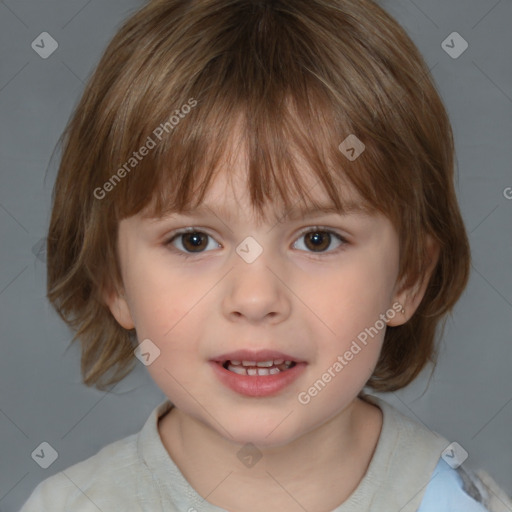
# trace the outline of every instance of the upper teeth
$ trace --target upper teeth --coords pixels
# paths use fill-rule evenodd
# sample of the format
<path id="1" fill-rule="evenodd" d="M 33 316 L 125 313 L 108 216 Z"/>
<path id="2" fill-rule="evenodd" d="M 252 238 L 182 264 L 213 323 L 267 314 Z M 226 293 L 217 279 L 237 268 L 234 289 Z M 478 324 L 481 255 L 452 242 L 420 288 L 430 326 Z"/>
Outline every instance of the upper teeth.
<path id="1" fill-rule="evenodd" d="M 245 361 L 230 360 L 225 363 L 225 368 L 240 375 L 247 375 L 251 376 L 258 375 L 274 375 L 288 369 L 293 365 L 292 361 L 286 361 L 282 359 L 278 359 L 274 360 L 262 361 L 257 362 L 244 360 Z"/>
<path id="2" fill-rule="evenodd" d="M 230 360 L 231 365 L 242 365 L 248 367 L 255 367 L 253 366 L 262 367 L 271 367 L 275 365 L 279 365 L 284 363 L 288 365 L 291 364 L 291 361 L 285 361 L 282 359 L 275 360 L 262 361 L 258 362 L 254 361 L 249 361 L 243 360 L 245 361 Z"/>

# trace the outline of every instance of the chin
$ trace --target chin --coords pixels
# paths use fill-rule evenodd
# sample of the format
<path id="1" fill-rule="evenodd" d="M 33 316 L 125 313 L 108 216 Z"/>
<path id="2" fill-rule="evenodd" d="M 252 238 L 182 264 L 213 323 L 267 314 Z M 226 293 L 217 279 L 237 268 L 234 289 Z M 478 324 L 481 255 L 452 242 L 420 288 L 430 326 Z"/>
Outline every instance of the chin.
<path id="1" fill-rule="evenodd" d="M 242 418 L 238 416 L 232 420 L 237 423 L 231 423 L 232 427 L 227 427 L 231 436 L 224 431 L 216 427 L 217 432 L 230 442 L 239 445 L 253 444 L 260 448 L 272 448 L 287 445 L 307 432 L 304 424 L 295 424 L 296 418 L 294 420 L 294 424 L 290 423 L 286 424 L 287 420 L 282 421 L 287 415 L 280 415 L 279 418 L 268 418 L 264 420 L 260 417 L 255 417 L 250 417 Z"/>

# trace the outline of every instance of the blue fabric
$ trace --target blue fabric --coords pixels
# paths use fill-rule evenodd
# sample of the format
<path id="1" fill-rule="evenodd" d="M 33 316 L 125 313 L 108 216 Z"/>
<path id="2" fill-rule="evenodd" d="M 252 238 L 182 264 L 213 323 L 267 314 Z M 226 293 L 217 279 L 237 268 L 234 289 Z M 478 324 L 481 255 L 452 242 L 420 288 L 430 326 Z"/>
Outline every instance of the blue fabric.
<path id="1" fill-rule="evenodd" d="M 425 494 L 418 512 L 489 512 L 484 506 L 476 501 L 464 491 L 462 479 L 455 469 L 451 468 L 441 457 L 432 475 L 432 478 L 427 487 Z"/>

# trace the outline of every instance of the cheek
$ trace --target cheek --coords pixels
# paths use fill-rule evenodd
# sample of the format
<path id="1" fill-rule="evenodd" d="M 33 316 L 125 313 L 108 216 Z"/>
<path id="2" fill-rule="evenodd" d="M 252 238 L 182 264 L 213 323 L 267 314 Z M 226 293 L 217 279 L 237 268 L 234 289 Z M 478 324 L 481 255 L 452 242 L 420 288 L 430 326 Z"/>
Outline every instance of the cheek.
<path id="1" fill-rule="evenodd" d="M 202 319 L 197 316 L 201 310 L 201 298 L 208 290 L 207 284 L 191 286 L 190 279 L 177 271 L 171 272 L 163 266 L 154 265 L 133 277 L 131 283 L 134 300 L 132 306 L 135 312 L 138 342 L 148 339 L 158 347 L 159 355 L 146 369 L 159 387 L 168 396 L 172 397 L 175 404 L 186 404 L 189 397 L 184 390 L 194 389 L 197 376 L 188 370 L 197 365 Z"/>
<path id="2" fill-rule="evenodd" d="M 331 330 L 335 336 L 346 341 L 348 337 L 355 337 L 361 330 L 374 324 L 381 314 L 388 310 L 392 294 L 396 266 L 392 260 L 379 259 L 372 253 L 358 254 L 357 258 L 341 262 L 338 269 L 316 281 L 315 287 L 310 289 L 308 295 L 308 303 L 313 303 L 311 309 L 319 312 L 319 316 Z"/>
<path id="3" fill-rule="evenodd" d="M 193 310 L 194 306 L 207 291 L 208 287 L 207 283 L 196 282 L 182 272 L 171 267 L 165 258 L 154 258 L 149 262 L 141 255 L 132 265 L 133 271 L 126 276 L 126 287 L 130 301 L 130 306 L 139 338 L 154 338 L 163 342 L 171 337 L 173 332 L 180 329 L 180 324 L 188 323 L 181 321 Z"/>

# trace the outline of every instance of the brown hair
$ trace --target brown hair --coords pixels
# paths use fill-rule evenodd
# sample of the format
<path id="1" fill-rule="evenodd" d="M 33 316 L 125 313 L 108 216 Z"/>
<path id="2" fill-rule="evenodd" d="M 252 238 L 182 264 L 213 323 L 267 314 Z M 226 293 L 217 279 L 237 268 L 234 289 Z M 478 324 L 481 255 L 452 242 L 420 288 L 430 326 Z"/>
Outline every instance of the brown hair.
<path id="1" fill-rule="evenodd" d="M 297 158 L 303 159 L 341 213 L 343 209 L 341 194 L 344 182 L 353 185 L 370 210 L 382 212 L 392 221 L 400 236 L 400 276 L 407 285 L 422 276 L 428 263 L 426 244 L 428 234 L 440 245 L 440 255 L 419 308 L 406 324 L 387 328 L 380 360 L 367 385 L 378 391 L 392 391 L 409 384 L 429 361 L 435 361 L 435 328 L 456 303 L 467 282 L 470 262 L 469 245 L 454 191 L 454 145 L 449 119 L 420 53 L 402 28 L 385 11 L 370 0 L 163 0 L 150 2 L 126 21 L 108 46 L 63 135 L 64 147 L 55 187 L 48 241 L 48 297 L 63 319 L 75 329 L 82 346 L 82 374 L 85 384 L 102 389 L 123 379 L 134 367 L 135 334 L 120 327 L 103 300 L 104 291 L 122 287 L 116 251 L 118 221 L 144 210 L 156 215 L 199 205 L 232 137 L 234 123 L 241 118 L 248 155 L 249 190 L 253 204 L 262 215 L 264 205 L 279 195 L 287 208 L 295 201 L 314 203 L 301 179 Z M 337 147 L 351 133 L 365 144 L 365 151 L 352 162 Z"/>

